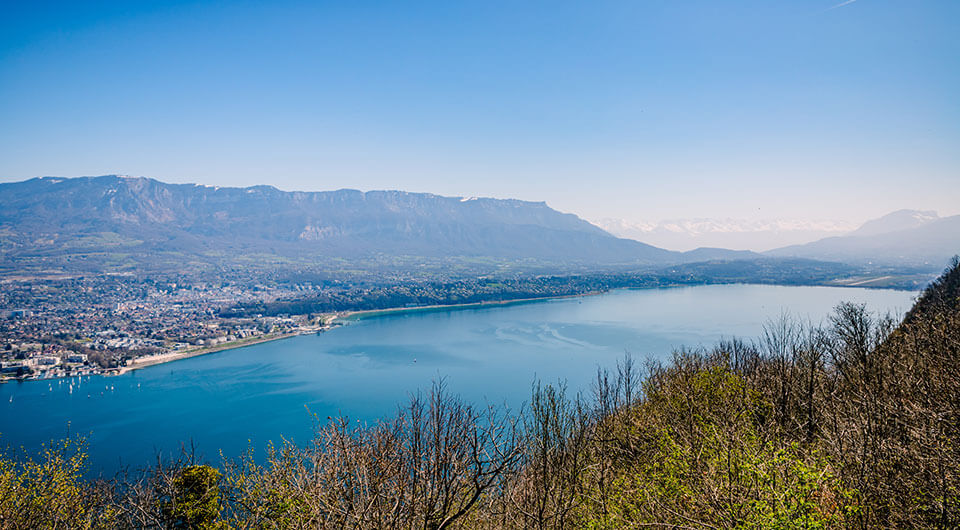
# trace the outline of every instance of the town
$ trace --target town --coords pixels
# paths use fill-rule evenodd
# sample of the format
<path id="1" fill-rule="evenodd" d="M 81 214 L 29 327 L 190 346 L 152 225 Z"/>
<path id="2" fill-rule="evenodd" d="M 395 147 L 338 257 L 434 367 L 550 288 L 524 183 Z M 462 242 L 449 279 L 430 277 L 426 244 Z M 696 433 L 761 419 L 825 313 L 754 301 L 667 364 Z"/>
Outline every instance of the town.
<path id="1" fill-rule="evenodd" d="M 237 317 L 220 317 L 221 309 L 243 303 L 276 301 L 303 287 L 286 288 L 259 286 L 241 287 L 228 283 L 156 281 L 121 275 L 96 275 L 92 276 L 39 278 L 5 278 L 0 289 L 0 379 L 35 379 L 106 373 L 116 373 L 176 354 L 184 356 L 302 333 L 318 332 L 328 328 L 333 315 L 284 315 Z"/>

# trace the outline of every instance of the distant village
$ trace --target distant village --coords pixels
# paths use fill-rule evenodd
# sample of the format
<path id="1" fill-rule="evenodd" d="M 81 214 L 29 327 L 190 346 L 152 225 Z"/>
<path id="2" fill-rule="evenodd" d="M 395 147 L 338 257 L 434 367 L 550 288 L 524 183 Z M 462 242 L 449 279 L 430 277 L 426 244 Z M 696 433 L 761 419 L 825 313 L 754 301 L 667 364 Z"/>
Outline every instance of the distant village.
<path id="1" fill-rule="evenodd" d="M 239 318 L 220 317 L 220 309 L 243 303 L 276 301 L 311 286 L 271 287 L 260 285 L 239 286 L 226 283 L 183 283 L 147 280 L 117 275 L 69 278 L 6 278 L 0 284 L 0 379 L 38 379 L 120 372 L 139 363 L 175 353 L 187 353 L 238 346 L 259 340 L 325 330 L 334 315 L 252 315 Z"/>

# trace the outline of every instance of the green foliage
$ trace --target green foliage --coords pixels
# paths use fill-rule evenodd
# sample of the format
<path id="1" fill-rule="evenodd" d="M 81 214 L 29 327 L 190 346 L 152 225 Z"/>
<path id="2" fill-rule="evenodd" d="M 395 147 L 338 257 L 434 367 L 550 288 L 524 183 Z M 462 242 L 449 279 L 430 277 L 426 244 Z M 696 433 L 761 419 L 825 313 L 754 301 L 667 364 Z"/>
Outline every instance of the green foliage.
<path id="1" fill-rule="evenodd" d="M 221 473 L 216 469 L 207 465 L 192 465 L 184 468 L 173 481 L 173 494 L 170 499 L 164 501 L 161 508 L 167 528 L 211 529 L 225 527 L 218 522 L 221 509 L 221 500 L 219 484 L 221 480 Z"/>
<path id="2" fill-rule="evenodd" d="M 614 528 L 658 523 L 685 526 L 757 528 L 824 528 L 842 524 L 846 515 L 856 509 L 853 493 L 843 488 L 826 459 L 813 451 L 805 451 L 796 443 L 783 445 L 769 442 L 763 434 L 762 411 L 769 405 L 739 377 L 727 369 L 716 367 L 702 369 L 690 366 L 690 360 L 679 357 L 676 366 L 649 379 L 645 398 L 617 420 L 617 426 L 597 452 L 598 458 L 613 458 L 614 484 L 606 498 L 599 490 L 587 495 L 595 501 L 585 505 L 581 514 L 581 527 Z"/>
<path id="3" fill-rule="evenodd" d="M 104 501 L 110 493 L 97 485 L 84 482 L 81 478 L 86 460 L 82 442 L 70 439 L 44 447 L 38 456 L 15 459 L 5 454 L 0 456 L 0 528 L 10 529 L 27 528 L 109 528 L 114 515 L 113 511 Z"/>
<path id="4" fill-rule="evenodd" d="M 279 450 L 271 445 L 268 449 L 268 457 L 265 465 L 258 464 L 251 450 L 235 461 L 227 462 L 224 480 L 233 500 L 226 519 L 230 526 L 241 528 L 279 528 L 302 527 L 304 523 L 302 516 L 308 509 L 297 484 L 298 479 L 303 479 L 307 473 L 297 447 L 287 442 Z"/>

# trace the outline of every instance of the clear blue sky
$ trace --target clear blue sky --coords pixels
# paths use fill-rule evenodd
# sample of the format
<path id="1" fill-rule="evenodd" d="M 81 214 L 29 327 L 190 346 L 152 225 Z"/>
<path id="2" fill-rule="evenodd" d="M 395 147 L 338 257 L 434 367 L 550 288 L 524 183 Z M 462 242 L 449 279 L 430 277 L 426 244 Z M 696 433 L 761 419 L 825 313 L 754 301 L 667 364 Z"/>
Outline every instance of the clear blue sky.
<path id="1" fill-rule="evenodd" d="M 799 218 L 860 220 L 905 207 L 960 214 L 960 2 L 955 0 L 757 1 L 483 1 L 473 2 L 4 2 L 0 10 L 0 180 L 13 181 L 40 175 L 74 176 L 113 173 L 151 176 L 167 181 L 239 186 L 266 183 L 285 189 L 390 189 L 539 200 L 589 218 L 659 219 L 681 217 Z"/>

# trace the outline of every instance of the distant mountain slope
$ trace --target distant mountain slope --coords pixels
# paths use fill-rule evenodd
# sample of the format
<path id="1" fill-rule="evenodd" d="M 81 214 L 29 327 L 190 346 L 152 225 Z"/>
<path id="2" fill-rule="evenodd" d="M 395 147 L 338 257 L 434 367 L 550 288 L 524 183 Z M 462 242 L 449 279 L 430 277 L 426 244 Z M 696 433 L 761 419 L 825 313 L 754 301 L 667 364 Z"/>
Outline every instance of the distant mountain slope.
<path id="1" fill-rule="evenodd" d="M 613 264 L 658 264 L 741 256 L 721 249 L 702 250 L 688 256 L 631 240 L 620 239 L 573 215 L 552 210 L 545 203 L 481 198 L 444 197 L 430 194 L 384 191 L 285 192 L 269 186 L 234 188 L 164 183 L 153 179 L 106 176 L 74 178 L 38 178 L 16 183 L 0 184 L 0 244 L 5 260 L 40 260 L 79 254 L 88 261 L 93 254 L 106 261 L 121 255 L 125 259 L 151 253 L 182 253 L 191 256 L 250 254 L 263 254 L 299 259 L 349 259 L 383 256 L 466 257 Z"/>
<path id="2" fill-rule="evenodd" d="M 766 250 L 792 244 L 802 244 L 826 237 L 841 235 L 856 227 L 846 222 L 779 219 L 761 220 L 699 218 L 695 219 L 675 219 L 656 222 L 638 223 L 609 218 L 598 220 L 594 223 L 616 236 L 645 242 L 660 247 L 676 250 L 694 249 L 700 247 L 715 247 L 737 249 Z"/>
<path id="3" fill-rule="evenodd" d="M 923 211 L 903 209 L 866 222 L 848 235 L 855 236 L 868 236 L 879 235 L 902 230 L 917 228 L 926 224 L 940 219 L 935 211 Z"/>
<path id="4" fill-rule="evenodd" d="M 940 218 L 933 212 L 902 210 L 864 224 L 861 228 L 845 236 L 825 238 L 808 244 L 790 246 L 768 251 L 766 255 L 780 257 L 799 257 L 812 259 L 841 261 L 849 263 L 884 263 L 898 265 L 927 265 L 938 269 L 943 267 L 953 255 L 960 254 L 960 216 Z"/>

